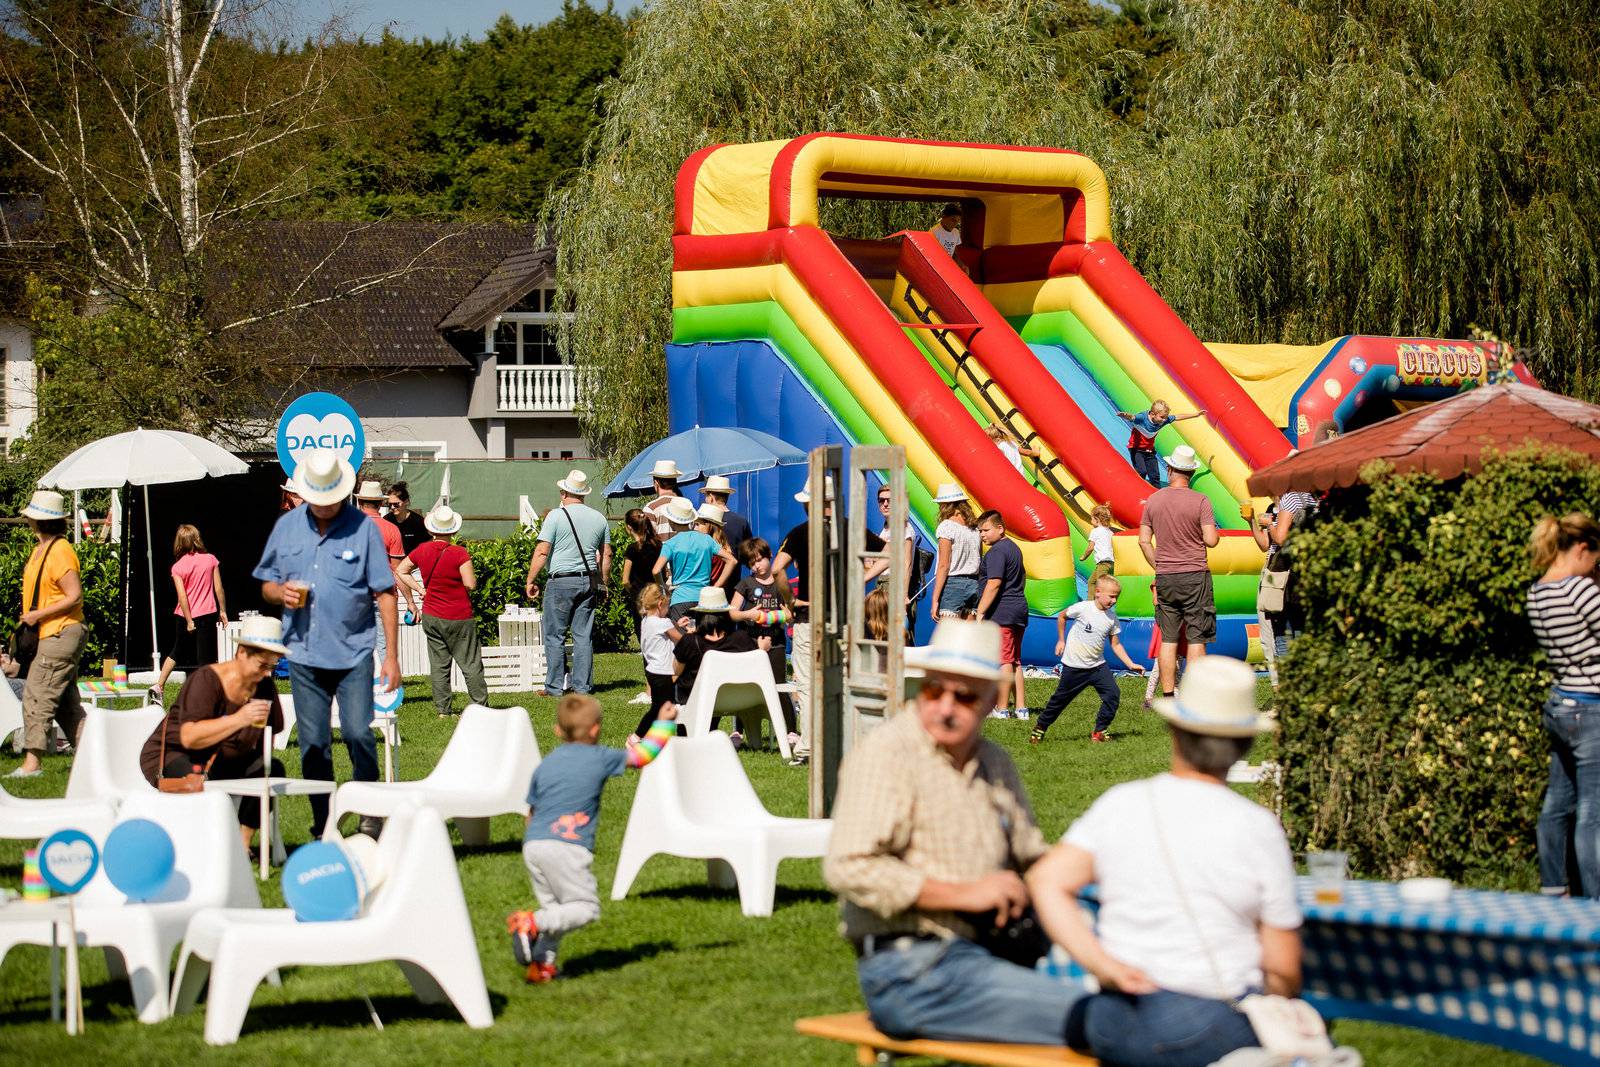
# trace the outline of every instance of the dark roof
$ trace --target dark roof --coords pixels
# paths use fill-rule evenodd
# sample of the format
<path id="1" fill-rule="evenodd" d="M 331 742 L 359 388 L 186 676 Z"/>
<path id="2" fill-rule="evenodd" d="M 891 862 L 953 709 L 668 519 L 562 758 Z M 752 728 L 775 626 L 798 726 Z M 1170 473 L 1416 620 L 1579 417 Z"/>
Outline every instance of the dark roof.
<path id="1" fill-rule="evenodd" d="M 553 280 L 555 251 L 551 246 L 517 251 L 503 260 L 437 325 L 440 330 L 460 330 L 479 331 L 501 313 L 535 289 L 549 286 Z"/>
<path id="2" fill-rule="evenodd" d="M 1374 460 L 1385 460 L 1399 472 L 1425 471 L 1446 480 L 1481 468 L 1484 452 L 1513 450 L 1533 443 L 1544 449 L 1566 449 L 1600 462 L 1600 407 L 1519 382 L 1478 387 L 1456 396 L 1362 428 L 1276 462 L 1248 478 L 1250 493 L 1273 497 L 1290 490 L 1320 491 L 1357 484 L 1362 467 Z"/>
<path id="3" fill-rule="evenodd" d="M 390 368 L 472 366 L 472 360 L 451 344 L 439 325 L 509 259 L 536 252 L 538 237 L 533 226 L 447 224 L 427 222 L 288 222 L 257 223 L 233 231 L 213 244 L 205 267 L 212 286 L 207 315 L 218 327 L 243 321 L 247 324 L 229 332 L 244 344 L 319 366 Z"/>

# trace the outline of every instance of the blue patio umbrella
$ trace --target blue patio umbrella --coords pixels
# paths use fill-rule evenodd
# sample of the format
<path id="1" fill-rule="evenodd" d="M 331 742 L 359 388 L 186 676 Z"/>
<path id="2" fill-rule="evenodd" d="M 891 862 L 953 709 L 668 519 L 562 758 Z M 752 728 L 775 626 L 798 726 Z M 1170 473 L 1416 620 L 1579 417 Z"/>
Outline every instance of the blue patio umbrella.
<path id="1" fill-rule="evenodd" d="M 693 481 L 713 475 L 734 475 L 769 469 L 775 466 L 803 464 L 807 461 L 806 453 L 775 436 L 751 429 L 697 426 L 652 444 L 636 455 L 604 489 L 606 497 L 627 495 L 652 489 L 651 471 L 659 460 L 674 460 L 680 472 L 680 481 Z"/>

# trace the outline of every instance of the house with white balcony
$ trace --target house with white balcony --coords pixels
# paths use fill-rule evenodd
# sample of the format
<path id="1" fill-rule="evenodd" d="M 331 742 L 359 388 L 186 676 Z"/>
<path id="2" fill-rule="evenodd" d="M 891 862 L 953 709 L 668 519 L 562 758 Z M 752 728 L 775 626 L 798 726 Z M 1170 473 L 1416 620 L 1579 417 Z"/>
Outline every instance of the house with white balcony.
<path id="1" fill-rule="evenodd" d="M 574 411 L 577 395 L 576 368 L 562 361 L 554 343 L 554 249 L 541 242 L 534 227 L 403 222 L 356 223 L 288 221 L 254 225 L 229 254 L 212 260 L 217 289 L 209 312 L 216 322 L 259 314 L 263 320 L 247 329 L 248 344 L 303 366 L 286 398 L 317 390 L 336 393 L 350 402 L 362 418 L 372 459 L 576 459 L 590 454 Z"/>

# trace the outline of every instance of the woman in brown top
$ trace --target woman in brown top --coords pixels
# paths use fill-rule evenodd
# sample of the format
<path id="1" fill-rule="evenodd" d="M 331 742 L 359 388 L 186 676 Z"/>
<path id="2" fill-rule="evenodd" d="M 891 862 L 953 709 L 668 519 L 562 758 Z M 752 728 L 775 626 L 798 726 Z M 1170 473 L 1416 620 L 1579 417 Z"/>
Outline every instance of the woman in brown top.
<path id="1" fill-rule="evenodd" d="M 272 673 L 284 651 L 280 620 L 268 617 L 247 618 L 232 660 L 202 667 L 189 675 L 169 713 L 146 742 L 141 753 L 141 769 L 152 786 L 162 777 L 181 778 L 198 769 L 213 779 L 255 778 L 264 772 L 263 727 L 269 724 L 275 732 L 283 730 L 283 715 Z M 258 800 L 243 797 L 238 810 L 242 840 L 247 849 L 260 818 Z M 280 762 L 271 760 L 271 775 L 285 773 Z"/>

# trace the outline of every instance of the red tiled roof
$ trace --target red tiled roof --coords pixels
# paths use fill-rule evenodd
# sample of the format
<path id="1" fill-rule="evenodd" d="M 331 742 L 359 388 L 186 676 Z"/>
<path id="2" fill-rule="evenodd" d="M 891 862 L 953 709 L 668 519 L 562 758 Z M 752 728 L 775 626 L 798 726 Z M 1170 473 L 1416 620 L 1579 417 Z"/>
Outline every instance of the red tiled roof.
<path id="1" fill-rule="evenodd" d="M 1506 452 L 1531 444 L 1544 448 L 1570 450 L 1600 462 L 1600 407 L 1518 382 L 1480 387 L 1363 428 L 1280 460 L 1248 478 L 1250 493 L 1272 497 L 1291 490 L 1318 492 L 1357 484 L 1362 467 L 1375 459 L 1387 460 L 1398 472 L 1426 471 L 1446 480 L 1481 468 L 1484 452 Z"/>

